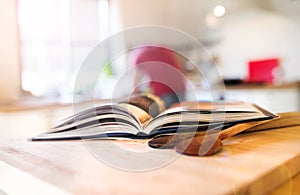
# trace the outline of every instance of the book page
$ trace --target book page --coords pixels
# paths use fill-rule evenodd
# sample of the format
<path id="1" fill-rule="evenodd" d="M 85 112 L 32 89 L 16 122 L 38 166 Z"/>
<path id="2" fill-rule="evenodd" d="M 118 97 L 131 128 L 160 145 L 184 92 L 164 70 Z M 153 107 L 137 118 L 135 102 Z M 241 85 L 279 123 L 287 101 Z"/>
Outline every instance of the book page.
<path id="1" fill-rule="evenodd" d="M 245 122 L 261 120 L 265 120 L 277 117 L 277 115 L 267 111 L 257 106 L 250 103 L 240 102 L 235 102 L 229 103 L 225 105 L 222 103 L 198 102 L 183 102 L 172 107 L 153 119 L 145 128 L 145 130 L 150 131 L 166 128 L 175 126 L 179 127 L 188 126 L 207 126 L 213 124 L 235 124 Z"/>
<path id="2" fill-rule="evenodd" d="M 142 128 L 144 128 L 144 126 L 148 124 L 151 119 L 152 121 L 152 117 L 146 112 L 142 109 L 136 106 L 129 104 L 125 103 L 122 103 L 118 105 L 126 109 L 131 113 L 140 121 Z"/>
<path id="3" fill-rule="evenodd" d="M 239 101 L 237 102 L 225 102 L 227 103 L 221 102 L 215 102 L 195 101 L 191 101 L 189 102 L 184 102 L 173 105 L 168 111 L 171 112 L 179 110 L 184 111 L 184 110 L 191 111 L 195 110 L 206 111 L 224 111 L 249 112 L 260 112 L 256 107 L 249 103 Z"/>

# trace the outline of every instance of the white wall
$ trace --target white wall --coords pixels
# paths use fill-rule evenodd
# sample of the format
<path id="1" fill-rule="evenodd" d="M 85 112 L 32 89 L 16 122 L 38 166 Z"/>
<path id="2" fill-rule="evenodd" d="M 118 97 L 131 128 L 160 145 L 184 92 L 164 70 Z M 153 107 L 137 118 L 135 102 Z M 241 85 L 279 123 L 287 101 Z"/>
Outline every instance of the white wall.
<path id="1" fill-rule="evenodd" d="M 300 49 L 300 41 L 299 37 L 300 33 L 300 26 L 298 23 L 282 14 L 269 11 L 251 8 L 252 9 L 244 9 L 225 16 L 222 20 L 222 25 L 220 28 L 221 43 L 219 47 L 220 63 L 220 67 L 223 77 L 243 78 L 247 77 L 247 62 L 250 60 L 277 57 L 281 58 L 281 63 L 283 70 L 284 81 L 300 80 L 300 72 L 298 71 L 300 66 L 300 57 L 299 53 Z"/>
<path id="2" fill-rule="evenodd" d="M 16 0 L 1 0 L 0 3 L 0 64 L 0 102 L 8 102 L 12 101 L 17 100 L 19 95 L 20 89 L 20 65 L 19 50 L 17 29 Z"/>
<path id="3" fill-rule="evenodd" d="M 300 1 L 298 0 L 266 0 L 266 1 L 268 4 L 269 8 L 270 8 L 275 11 L 283 14 L 294 20 L 298 21 L 299 24 L 300 22 Z"/>
<path id="4" fill-rule="evenodd" d="M 297 70 L 300 65 L 300 55 L 296 52 L 300 51 L 299 37 L 300 19 L 300 1 L 272 0 L 260 1 L 262 0 L 243 0 L 239 1 L 233 0 L 214 1 L 204 0 L 188 0 L 184 1 L 178 0 L 163 0 L 159 1 L 143 0 L 117 0 L 121 13 L 123 28 L 129 28 L 134 26 L 147 25 L 164 25 L 176 28 L 185 32 L 200 40 L 220 39 L 220 46 L 211 48 L 220 59 L 220 70 L 224 77 L 232 77 L 245 78 L 247 75 L 247 60 L 274 57 L 278 57 L 282 59 L 283 68 L 285 81 L 299 80 L 300 76 Z M 217 4 L 221 4 L 225 6 L 227 10 L 226 14 L 221 20 L 220 31 L 216 33 L 217 29 L 210 29 L 205 26 L 205 15 L 212 10 Z M 299 20 L 294 20 L 298 16 Z"/>
<path id="5" fill-rule="evenodd" d="M 201 0 L 161 0 L 157 1 L 149 0 L 116 0 L 119 5 L 121 13 L 123 28 L 127 29 L 128 28 L 136 26 L 151 25 L 162 25 L 171 27 L 176 28 L 185 32 L 199 39 L 199 36 L 203 30 L 204 25 L 204 21 L 203 19 L 206 6 Z"/>

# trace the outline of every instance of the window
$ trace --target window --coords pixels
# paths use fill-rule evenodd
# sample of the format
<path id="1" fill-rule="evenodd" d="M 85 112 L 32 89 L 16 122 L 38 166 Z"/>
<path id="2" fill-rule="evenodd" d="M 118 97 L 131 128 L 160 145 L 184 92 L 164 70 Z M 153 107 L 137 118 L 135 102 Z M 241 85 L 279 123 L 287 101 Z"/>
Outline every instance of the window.
<path id="1" fill-rule="evenodd" d="M 65 97 L 72 95 L 74 82 L 76 75 L 81 63 L 94 46 L 109 35 L 111 27 L 110 24 L 110 8 L 108 0 L 18 0 L 18 16 L 20 35 L 21 54 L 22 64 L 22 86 L 24 90 L 30 91 L 33 95 L 51 97 Z"/>

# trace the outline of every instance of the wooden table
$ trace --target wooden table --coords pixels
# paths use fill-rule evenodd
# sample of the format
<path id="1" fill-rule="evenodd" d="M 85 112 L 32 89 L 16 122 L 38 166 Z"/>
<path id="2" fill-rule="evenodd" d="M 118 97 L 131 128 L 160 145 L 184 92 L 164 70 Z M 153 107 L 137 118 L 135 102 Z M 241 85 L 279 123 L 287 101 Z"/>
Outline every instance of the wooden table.
<path id="1" fill-rule="evenodd" d="M 267 193 L 280 194 L 300 194 L 300 176 L 296 174 L 300 173 L 300 126 L 292 127 L 242 134 L 223 141 L 224 145 L 223 150 L 215 156 L 207 157 L 194 157 L 181 155 L 171 163 L 151 171 L 137 172 L 124 171 L 110 167 L 96 159 L 89 151 L 81 141 L 49 142 L 29 142 L 25 140 L 0 140 L 0 190 L 9 194 L 85 194 L 263 194 Z M 147 143 L 137 141 L 133 142 L 117 141 L 120 143 L 142 148 Z M 124 154 L 124 158 L 129 154 Z"/>

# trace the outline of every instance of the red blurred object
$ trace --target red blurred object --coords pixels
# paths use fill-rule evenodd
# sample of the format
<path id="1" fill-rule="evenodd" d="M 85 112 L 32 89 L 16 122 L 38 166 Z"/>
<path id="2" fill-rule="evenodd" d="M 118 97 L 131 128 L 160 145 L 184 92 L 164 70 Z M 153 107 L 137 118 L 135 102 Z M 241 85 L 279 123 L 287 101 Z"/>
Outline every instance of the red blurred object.
<path id="1" fill-rule="evenodd" d="M 280 62 L 278 58 L 273 58 L 271 59 L 257 60 L 253 61 L 249 61 L 248 66 L 249 75 L 248 76 L 248 82 L 262 83 L 266 83 L 270 84 L 274 83 L 275 77 L 274 73 L 277 68 L 279 68 L 279 66 Z"/>

